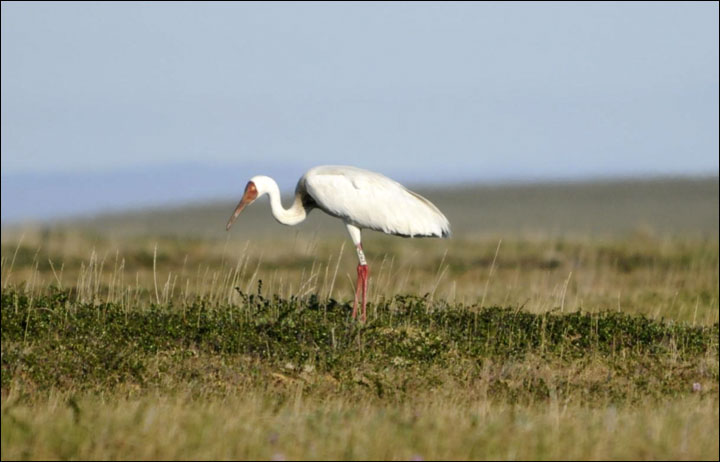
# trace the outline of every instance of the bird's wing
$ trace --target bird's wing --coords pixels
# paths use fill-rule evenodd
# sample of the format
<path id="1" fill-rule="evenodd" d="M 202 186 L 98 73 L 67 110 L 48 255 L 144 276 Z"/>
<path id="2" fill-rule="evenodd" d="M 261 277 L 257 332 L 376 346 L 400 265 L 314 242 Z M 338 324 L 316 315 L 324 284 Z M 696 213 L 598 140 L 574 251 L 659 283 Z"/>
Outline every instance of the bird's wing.
<path id="1" fill-rule="evenodd" d="M 407 189 L 400 184 L 380 174 L 353 168 L 333 167 L 320 170 L 314 169 L 308 172 L 304 178 L 305 189 L 321 209 L 330 214 L 362 228 L 367 228 L 391 234 L 412 237 L 428 236 L 445 237 L 450 236 L 450 227 L 447 218 L 427 199 Z"/>

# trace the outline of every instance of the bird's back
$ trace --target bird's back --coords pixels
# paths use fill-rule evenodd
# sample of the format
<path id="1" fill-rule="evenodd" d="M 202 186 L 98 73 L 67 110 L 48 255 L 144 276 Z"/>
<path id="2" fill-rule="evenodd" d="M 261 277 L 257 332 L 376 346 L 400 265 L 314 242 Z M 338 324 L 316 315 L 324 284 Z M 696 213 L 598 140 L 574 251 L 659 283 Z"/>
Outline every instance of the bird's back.
<path id="1" fill-rule="evenodd" d="M 448 220 L 437 207 L 425 198 L 409 190 L 399 183 L 381 174 L 351 166 L 319 166 L 309 170 L 298 182 L 297 193 L 308 195 L 317 207 L 329 214 L 340 218 L 356 226 L 407 237 L 447 237 L 451 234 Z"/>

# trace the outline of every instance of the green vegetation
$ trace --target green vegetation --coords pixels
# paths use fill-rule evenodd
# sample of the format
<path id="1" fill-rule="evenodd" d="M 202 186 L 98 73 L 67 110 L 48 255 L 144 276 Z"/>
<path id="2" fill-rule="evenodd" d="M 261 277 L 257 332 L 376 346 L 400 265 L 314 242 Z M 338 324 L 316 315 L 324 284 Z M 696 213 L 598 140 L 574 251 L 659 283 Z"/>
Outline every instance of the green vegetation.
<path id="1" fill-rule="evenodd" d="M 719 422 L 718 263 L 717 219 L 688 231 L 677 225 L 666 228 L 667 216 L 688 217 L 691 202 L 705 204 L 718 198 L 685 193 L 668 202 L 662 214 L 639 227 L 626 216 L 613 233 L 577 234 L 578 227 L 561 234 L 539 224 L 530 233 L 511 225 L 505 233 L 480 234 L 460 226 L 452 240 L 407 240 L 366 233 L 365 244 L 371 267 L 370 300 L 366 325 L 350 319 L 355 257 L 331 231 L 273 233 L 214 238 L 195 233 L 103 231 L 97 226 L 4 229 L 2 237 L 2 459 L 212 459 L 365 459 L 529 459 L 717 459 Z M 577 200 L 584 204 L 598 202 L 591 186 Z M 640 198 L 643 186 L 626 194 L 644 207 Z M 549 204 L 558 186 L 546 193 Z"/>
<path id="2" fill-rule="evenodd" d="M 153 386 L 167 385 L 169 380 L 181 385 L 187 371 L 173 369 L 172 365 L 200 356 L 210 362 L 215 356 L 227 359 L 239 356 L 270 368 L 307 370 L 329 375 L 346 389 L 355 385 L 349 371 L 376 375 L 389 368 L 399 375 L 386 384 L 376 376 L 370 388 L 381 398 L 387 391 L 404 396 L 408 391 L 402 371 L 412 368 L 415 381 L 427 379 L 426 372 L 435 369 L 458 379 L 473 371 L 478 374 L 486 362 L 523 362 L 531 355 L 535 361 L 566 367 L 579 360 L 581 370 L 588 366 L 588 358 L 604 366 L 613 380 L 601 376 L 599 383 L 573 383 L 569 380 L 553 384 L 557 398 L 575 397 L 594 402 L 602 398 L 623 402 L 641 395 L 680 394 L 689 390 L 693 382 L 709 381 L 709 389 L 717 389 L 717 367 L 697 370 L 692 364 L 718 358 L 718 325 L 703 327 L 669 324 L 616 312 L 556 314 L 532 314 L 509 308 L 485 308 L 478 310 L 461 306 L 432 305 L 418 297 L 399 297 L 391 302 L 372 307 L 375 315 L 369 324 L 357 324 L 349 319 L 350 306 L 332 301 L 321 305 L 314 295 L 305 300 L 249 295 L 241 306 L 214 306 L 199 300 L 180 310 L 172 306 L 152 305 L 143 310 L 125 310 L 117 304 L 71 304 L 65 291 L 32 300 L 13 291 L 2 295 L 3 353 L 3 386 L 10 386 L 10 379 L 23 379 L 29 387 L 47 389 L 63 386 L 100 391 L 119 383 Z M 549 398 L 550 388 L 541 377 L 516 390 L 507 388 L 505 380 L 498 377 L 488 384 L 492 395 L 523 402 Z M 151 363 L 163 371 L 162 376 L 146 375 Z M 214 384 L 202 382 L 203 390 Z"/>

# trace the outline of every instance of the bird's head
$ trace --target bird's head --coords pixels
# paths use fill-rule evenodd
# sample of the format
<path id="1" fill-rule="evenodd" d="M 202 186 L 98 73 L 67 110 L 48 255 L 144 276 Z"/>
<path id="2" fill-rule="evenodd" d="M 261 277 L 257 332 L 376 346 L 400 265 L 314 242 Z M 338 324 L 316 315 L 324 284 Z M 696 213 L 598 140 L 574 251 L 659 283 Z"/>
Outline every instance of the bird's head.
<path id="1" fill-rule="evenodd" d="M 253 202 L 263 195 L 269 193 L 269 184 L 268 180 L 272 181 L 268 177 L 262 176 L 254 176 L 247 184 L 242 198 L 235 209 L 226 226 L 226 230 L 229 230 L 239 215 L 245 207 Z"/>

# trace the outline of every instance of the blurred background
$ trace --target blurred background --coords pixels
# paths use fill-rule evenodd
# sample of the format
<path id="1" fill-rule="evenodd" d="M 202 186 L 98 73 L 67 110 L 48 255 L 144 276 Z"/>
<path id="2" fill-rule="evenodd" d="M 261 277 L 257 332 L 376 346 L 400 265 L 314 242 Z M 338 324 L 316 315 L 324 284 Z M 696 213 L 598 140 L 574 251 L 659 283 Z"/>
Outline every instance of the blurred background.
<path id="1" fill-rule="evenodd" d="M 222 211 L 221 226 L 252 175 L 270 174 L 289 192 L 304 170 L 319 164 L 348 164 L 378 171 L 423 191 L 466 188 L 443 202 L 448 207 L 485 198 L 484 206 L 515 207 L 520 202 L 557 225 L 553 210 L 568 204 L 545 202 L 547 213 L 539 213 L 534 184 L 552 183 L 550 197 L 577 196 L 573 183 L 592 180 L 597 194 L 582 188 L 588 201 L 604 203 L 608 213 L 651 213 L 651 223 L 684 212 L 686 227 L 717 226 L 718 121 L 718 4 L 714 2 L 682 3 L 243 3 L 2 3 L 2 224 L 7 225 L 154 207 L 192 203 L 201 211 L 212 200 Z M 624 207 L 621 191 L 645 178 L 635 195 L 651 205 Z M 680 200 L 674 212 L 661 207 Z M 691 217 L 686 204 L 701 208 Z M 152 227 L 145 215 L 138 226 Z M 496 188 L 510 184 L 514 193 Z M 506 226 L 501 217 L 488 222 Z M 608 221 L 600 217 L 589 229 Z"/>

